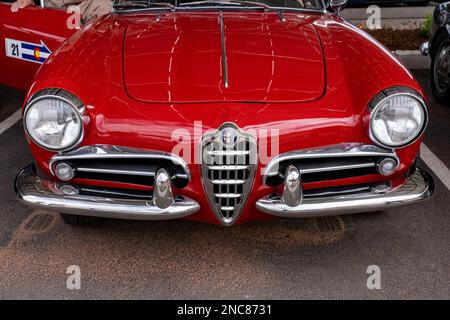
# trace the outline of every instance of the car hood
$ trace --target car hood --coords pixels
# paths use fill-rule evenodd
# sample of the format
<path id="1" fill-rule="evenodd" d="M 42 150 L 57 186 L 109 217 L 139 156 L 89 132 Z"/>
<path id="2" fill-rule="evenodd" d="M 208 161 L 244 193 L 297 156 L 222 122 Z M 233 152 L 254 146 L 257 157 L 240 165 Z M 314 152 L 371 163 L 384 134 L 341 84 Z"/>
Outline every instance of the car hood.
<path id="1" fill-rule="evenodd" d="M 174 102 L 249 101 L 281 102 L 286 101 L 309 101 L 317 99 L 322 96 L 325 86 L 325 74 L 321 44 L 312 22 L 321 14 L 312 14 L 298 13 L 286 14 L 286 19 L 276 13 L 226 11 L 222 13 L 224 29 L 222 40 L 219 12 L 190 12 L 164 13 L 159 16 L 139 16 L 128 24 L 125 33 L 123 55 L 124 77 L 125 86 L 129 96 L 137 100 L 152 102 Z M 225 72 L 228 72 L 228 86 L 225 82 Z M 223 68 L 225 56 L 227 68 Z"/>

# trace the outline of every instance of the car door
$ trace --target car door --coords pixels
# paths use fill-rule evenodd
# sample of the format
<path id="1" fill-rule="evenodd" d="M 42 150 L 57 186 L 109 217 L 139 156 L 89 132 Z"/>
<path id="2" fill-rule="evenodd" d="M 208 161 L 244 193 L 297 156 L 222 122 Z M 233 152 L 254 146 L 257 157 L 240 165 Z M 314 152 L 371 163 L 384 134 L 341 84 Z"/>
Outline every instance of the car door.
<path id="1" fill-rule="evenodd" d="M 69 27 L 67 22 L 70 16 L 64 9 L 59 10 L 55 9 L 45 8 L 38 6 L 25 8 L 15 13 L 11 13 L 11 3 L 7 3 L 0 0 L 0 83 L 5 85 L 23 90 L 27 90 L 31 83 L 37 70 L 62 43 L 77 30 Z"/>

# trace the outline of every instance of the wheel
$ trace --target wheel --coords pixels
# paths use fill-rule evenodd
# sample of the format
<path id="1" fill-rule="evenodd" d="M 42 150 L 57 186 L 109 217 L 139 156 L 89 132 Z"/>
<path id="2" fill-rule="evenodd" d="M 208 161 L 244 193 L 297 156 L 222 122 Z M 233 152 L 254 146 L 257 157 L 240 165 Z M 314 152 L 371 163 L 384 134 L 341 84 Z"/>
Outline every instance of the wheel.
<path id="1" fill-rule="evenodd" d="M 433 94 L 437 101 L 443 105 L 450 106 L 450 41 L 448 37 L 445 33 L 441 33 L 435 41 L 436 45 L 436 50 L 433 51 L 432 61 L 431 68 L 431 85 Z"/>
<path id="2" fill-rule="evenodd" d="M 60 213 L 60 215 L 62 219 L 66 224 L 71 225 L 85 225 L 90 224 L 98 220 L 98 218 L 89 216 L 85 216 L 75 215 L 70 214 Z"/>

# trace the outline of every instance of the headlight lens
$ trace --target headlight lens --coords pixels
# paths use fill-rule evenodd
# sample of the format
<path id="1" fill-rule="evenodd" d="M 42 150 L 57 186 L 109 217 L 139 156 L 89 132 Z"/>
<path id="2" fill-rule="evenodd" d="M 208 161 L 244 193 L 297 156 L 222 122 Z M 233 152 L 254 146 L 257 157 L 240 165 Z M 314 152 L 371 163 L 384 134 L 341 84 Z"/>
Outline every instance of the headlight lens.
<path id="1" fill-rule="evenodd" d="M 370 128 L 372 137 L 377 143 L 387 147 L 401 147 L 409 144 L 418 138 L 425 128 L 427 117 L 425 106 L 423 101 L 419 98 L 412 94 L 406 93 L 395 93 L 383 99 L 373 108 L 371 117 Z"/>
<path id="2" fill-rule="evenodd" d="M 83 126 L 80 111 L 70 100 L 59 96 L 45 96 L 34 99 L 27 107 L 24 116 L 24 123 L 26 131 L 33 141 L 44 148 L 54 151 L 59 151 L 66 150 L 78 143 L 82 136 Z"/>

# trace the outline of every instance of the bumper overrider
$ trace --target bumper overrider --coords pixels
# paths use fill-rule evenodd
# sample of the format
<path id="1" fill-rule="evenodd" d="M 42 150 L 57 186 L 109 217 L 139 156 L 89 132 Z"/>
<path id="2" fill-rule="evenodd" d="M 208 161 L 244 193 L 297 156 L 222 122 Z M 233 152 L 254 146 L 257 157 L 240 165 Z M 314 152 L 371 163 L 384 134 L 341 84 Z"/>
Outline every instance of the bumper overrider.
<path id="1" fill-rule="evenodd" d="M 200 207 L 197 202 L 186 197 L 177 197 L 165 208 L 158 207 L 154 201 L 146 199 L 141 200 L 137 199 L 117 198 L 72 194 L 62 191 L 62 186 L 66 190 L 71 187 L 75 190 L 76 186 L 65 183 L 60 183 L 40 178 L 36 174 L 36 169 L 34 165 L 29 165 L 18 174 L 15 181 L 15 189 L 17 197 L 24 203 L 35 208 L 72 214 L 110 218 L 116 218 L 146 220 L 160 220 L 180 218 L 190 215 L 198 211 Z M 383 192 L 375 190 L 359 193 L 344 195 L 337 195 L 326 197 L 303 197 L 297 205 L 288 204 L 280 196 L 268 196 L 257 201 L 256 206 L 259 210 L 268 214 L 281 217 L 311 217 L 383 210 L 394 207 L 412 204 L 429 198 L 435 189 L 432 177 L 423 170 L 418 168 L 401 187 Z"/>

